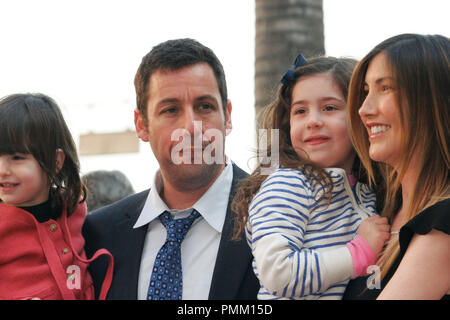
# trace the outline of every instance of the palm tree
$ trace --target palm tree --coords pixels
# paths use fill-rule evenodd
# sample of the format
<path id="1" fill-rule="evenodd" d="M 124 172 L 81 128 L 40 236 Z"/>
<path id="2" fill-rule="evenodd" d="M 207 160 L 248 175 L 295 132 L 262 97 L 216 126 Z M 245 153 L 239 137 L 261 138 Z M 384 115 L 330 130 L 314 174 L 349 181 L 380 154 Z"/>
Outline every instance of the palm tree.
<path id="1" fill-rule="evenodd" d="M 256 20 L 255 29 L 256 33 L 255 40 L 255 111 L 257 122 L 257 128 L 263 110 L 274 97 L 282 76 L 292 64 L 299 51 L 307 58 L 314 55 L 324 54 L 324 40 L 323 7 L 322 0 L 255 0 Z"/>

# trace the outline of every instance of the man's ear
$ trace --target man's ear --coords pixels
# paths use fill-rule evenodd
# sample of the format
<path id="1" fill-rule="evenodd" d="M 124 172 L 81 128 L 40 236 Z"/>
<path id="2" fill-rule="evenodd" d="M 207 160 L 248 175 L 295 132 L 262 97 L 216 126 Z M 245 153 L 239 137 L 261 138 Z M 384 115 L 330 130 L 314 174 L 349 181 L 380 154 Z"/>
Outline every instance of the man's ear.
<path id="1" fill-rule="evenodd" d="M 232 128 L 231 114 L 232 110 L 232 105 L 230 100 L 228 100 L 227 102 L 226 115 L 225 113 L 226 118 L 225 123 L 226 135 L 227 135 L 231 132 Z"/>
<path id="2" fill-rule="evenodd" d="M 62 169 L 65 159 L 65 154 L 63 150 L 59 148 L 56 151 L 56 164 L 57 174 Z"/>
<path id="3" fill-rule="evenodd" d="M 147 126 L 146 125 L 144 119 L 142 115 L 137 108 L 134 111 L 134 121 L 137 135 L 142 141 L 147 142 L 149 141 L 148 134 Z"/>

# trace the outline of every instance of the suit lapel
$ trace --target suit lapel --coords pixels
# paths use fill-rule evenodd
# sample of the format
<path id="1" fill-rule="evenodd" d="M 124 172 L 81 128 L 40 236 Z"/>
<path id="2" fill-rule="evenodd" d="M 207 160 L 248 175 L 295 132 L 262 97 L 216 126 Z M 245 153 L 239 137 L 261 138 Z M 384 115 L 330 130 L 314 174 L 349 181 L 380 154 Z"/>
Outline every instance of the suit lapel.
<path id="1" fill-rule="evenodd" d="M 237 241 L 231 240 L 233 233 L 235 214 L 231 209 L 231 203 L 239 185 L 239 181 L 248 175 L 233 164 L 233 180 L 227 210 L 225 223 L 223 228 L 221 240 L 215 266 L 209 295 L 209 299 L 214 300 L 233 299 L 237 296 L 240 286 L 251 263 L 251 253 L 245 239 L 240 239 Z"/>
<path id="2" fill-rule="evenodd" d="M 115 269 L 113 285 L 110 291 L 112 299 L 117 299 L 122 300 L 126 299 L 137 300 L 138 283 L 141 259 L 144 244 L 148 226 L 148 224 L 133 230 L 133 227 L 137 220 L 141 212 L 149 192 L 145 192 L 140 199 L 133 199 L 136 201 L 130 204 L 130 210 L 124 219 L 119 220 L 115 225 L 114 245 L 117 264 L 115 265 Z"/>
<path id="3" fill-rule="evenodd" d="M 148 190 L 131 199 L 128 206 L 124 208 L 125 214 L 123 218 L 117 221 L 114 230 L 114 245 L 113 253 L 115 257 L 114 278 L 108 295 L 109 299 L 123 300 L 130 299 L 137 300 L 138 283 L 141 260 L 148 224 L 139 228 L 133 229 L 148 196 Z M 245 239 L 241 239 L 237 241 L 231 240 L 233 232 L 235 214 L 231 209 L 231 203 L 239 185 L 239 181 L 248 175 L 233 164 L 233 178 L 226 215 L 211 285 L 209 299 L 234 299 L 237 295 L 243 280 L 251 264 L 252 255 Z"/>

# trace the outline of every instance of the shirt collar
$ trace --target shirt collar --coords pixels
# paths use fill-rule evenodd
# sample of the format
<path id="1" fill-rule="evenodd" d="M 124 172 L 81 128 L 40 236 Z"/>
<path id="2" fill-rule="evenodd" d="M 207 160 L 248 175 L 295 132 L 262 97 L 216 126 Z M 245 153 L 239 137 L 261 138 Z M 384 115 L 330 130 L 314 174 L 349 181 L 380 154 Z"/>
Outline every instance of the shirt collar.
<path id="1" fill-rule="evenodd" d="M 225 167 L 219 176 L 205 193 L 193 206 L 194 209 L 198 211 L 207 222 L 212 227 L 218 232 L 222 232 L 222 230 L 226 215 L 233 176 L 232 162 L 227 158 Z M 159 216 L 162 213 L 167 210 L 170 211 L 170 210 L 160 196 L 158 191 L 162 190 L 162 180 L 160 170 L 158 170 L 155 174 L 152 180 L 152 185 L 141 213 L 133 228 L 137 228 L 149 223 Z"/>

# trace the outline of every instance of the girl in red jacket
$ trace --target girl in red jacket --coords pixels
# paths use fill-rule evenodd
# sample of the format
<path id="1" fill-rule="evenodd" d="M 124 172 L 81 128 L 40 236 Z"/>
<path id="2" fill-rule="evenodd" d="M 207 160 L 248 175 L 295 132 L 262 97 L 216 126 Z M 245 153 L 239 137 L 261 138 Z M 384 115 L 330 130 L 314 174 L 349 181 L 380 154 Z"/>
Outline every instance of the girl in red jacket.
<path id="1" fill-rule="evenodd" d="M 103 249 L 98 251 L 91 260 L 86 259 L 81 231 L 86 213 L 86 189 L 79 176 L 79 162 L 72 136 L 56 103 L 50 97 L 40 94 L 16 94 L 0 99 L 0 299 L 94 299 L 94 290 L 91 278 L 87 270 L 89 263 L 100 255 L 105 254 L 110 257 L 109 268 L 100 293 L 100 299 L 104 299 L 111 281 L 113 260 L 109 252 Z"/>

